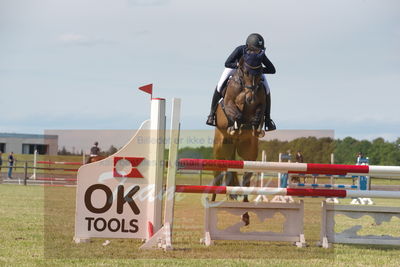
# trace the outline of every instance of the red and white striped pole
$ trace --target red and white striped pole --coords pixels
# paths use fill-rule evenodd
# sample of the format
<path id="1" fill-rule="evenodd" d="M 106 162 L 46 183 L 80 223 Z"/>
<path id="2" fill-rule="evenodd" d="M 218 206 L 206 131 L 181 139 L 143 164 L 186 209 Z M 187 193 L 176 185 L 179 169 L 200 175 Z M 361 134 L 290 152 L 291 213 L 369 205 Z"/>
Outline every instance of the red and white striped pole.
<path id="1" fill-rule="evenodd" d="M 301 163 L 271 162 L 249 161 L 221 160 L 197 159 L 179 159 L 179 169 L 205 170 L 224 171 L 235 171 L 239 170 L 253 172 L 260 172 L 264 171 L 293 173 L 306 174 L 320 174 L 343 175 L 387 175 L 391 177 L 400 177 L 400 166 L 384 166 L 362 165 L 351 165 L 329 164 Z"/>
<path id="2" fill-rule="evenodd" d="M 286 188 L 255 187 L 218 186 L 204 186 L 182 185 L 177 185 L 174 192 L 191 193 L 236 194 L 241 195 L 272 195 L 295 196 L 325 197 L 354 198 L 358 197 L 371 198 L 400 198 L 400 191 L 377 191 L 355 190 L 324 189 L 316 189 L 308 188 L 310 189 Z"/>

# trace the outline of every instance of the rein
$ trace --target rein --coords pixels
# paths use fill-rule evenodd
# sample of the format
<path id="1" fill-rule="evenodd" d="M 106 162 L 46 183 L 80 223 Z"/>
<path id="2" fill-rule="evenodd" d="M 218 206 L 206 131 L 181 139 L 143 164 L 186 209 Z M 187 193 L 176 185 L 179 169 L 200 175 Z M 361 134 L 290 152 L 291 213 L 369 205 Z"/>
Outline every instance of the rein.
<path id="1" fill-rule="evenodd" d="M 262 64 L 261 64 L 257 66 L 252 66 L 245 62 L 244 61 L 245 66 L 249 68 L 254 70 L 258 69 L 262 67 Z"/>

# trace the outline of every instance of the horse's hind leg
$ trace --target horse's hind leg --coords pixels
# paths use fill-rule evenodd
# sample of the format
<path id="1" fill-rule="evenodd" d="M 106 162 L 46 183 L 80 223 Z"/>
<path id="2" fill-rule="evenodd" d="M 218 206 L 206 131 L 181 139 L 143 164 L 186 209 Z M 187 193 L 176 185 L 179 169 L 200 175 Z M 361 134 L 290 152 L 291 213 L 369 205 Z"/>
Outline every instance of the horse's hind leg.
<path id="1" fill-rule="evenodd" d="M 258 151 L 258 138 L 253 136 L 249 138 L 242 139 L 238 146 L 238 152 L 239 156 L 243 158 L 245 160 L 254 161 L 257 159 Z M 250 180 L 253 174 L 248 172 L 243 175 L 243 186 L 244 186 L 248 187 L 250 184 Z M 250 217 L 247 211 L 242 216 L 242 220 L 247 226 L 250 222 Z M 248 203 L 248 197 L 246 194 L 244 197 L 244 201 Z"/>
<path id="2" fill-rule="evenodd" d="M 227 172 L 226 183 L 227 186 L 238 186 L 240 185 L 238 177 L 236 172 Z"/>
<path id="3" fill-rule="evenodd" d="M 242 186 L 247 187 L 251 186 L 250 185 L 251 178 L 253 174 L 252 172 L 245 172 L 243 176 L 242 182 Z M 243 200 L 244 202 L 248 202 L 248 195 L 244 195 L 244 199 Z"/>
<path id="4" fill-rule="evenodd" d="M 215 158 L 218 159 L 223 160 L 234 159 L 235 147 L 231 138 L 225 138 L 224 134 L 222 133 L 220 129 L 217 128 L 215 131 L 214 142 L 213 153 Z M 215 176 L 214 180 L 213 185 L 221 185 L 221 183 L 223 176 L 219 176 L 220 172 L 214 172 Z M 215 196 L 213 196 L 213 200 L 215 200 Z"/>
<path id="5" fill-rule="evenodd" d="M 216 172 L 218 171 L 214 172 L 214 178 L 212 184 L 216 186 L 220 186 L 222 182 L 223 178 L 225 174 L 224 172 Z M 216 194 L 214 193 L 213 192 L 211 201 L 215 201 L 216 197 Z"/>
<path id="6" fill-rule="evenodd" d="M 238 146 L 238 153 L 240 157 L 241 157 L 245 160 L 254 161 L 257 159 L 258 153 L 258 138 L 253 136 L 250 136 L 252 137 L 242 140 Z M 250 181 L 253 174 L 254 173 L 248 172 L 247 172 L 243 175 L 242 186 L 249 187 L 250 185 Z M 248 203 L 248 197 L 246 194 L 244 197 L 244 201 Z"/>
<path id="7" fill-rule="evenodd" d="M 252 172 L 245 172 L 243 176 L 242 185 L 242 186 L 249 187 L 250 185 L 250 181 L 253 174 Z M 246 226 L 250 224 L 250 217 L 248 213 L 249 212 L 244 212 L 246 213 L 242 214 L 241 218 L 245 225 Z M 248 195 L 244 195 L 243 201 L 245 202 L 249 202 L 248 197 Z"/>
<path id="8" fill-rule="evenodd" d="M 227 172 L 226 175 L 226 185 L 229 186 L 239 186 L 239 181 L 236 172 Z M 230 199 L 237 199 L 237 194 L 231 194 L 229 195 Z"/>

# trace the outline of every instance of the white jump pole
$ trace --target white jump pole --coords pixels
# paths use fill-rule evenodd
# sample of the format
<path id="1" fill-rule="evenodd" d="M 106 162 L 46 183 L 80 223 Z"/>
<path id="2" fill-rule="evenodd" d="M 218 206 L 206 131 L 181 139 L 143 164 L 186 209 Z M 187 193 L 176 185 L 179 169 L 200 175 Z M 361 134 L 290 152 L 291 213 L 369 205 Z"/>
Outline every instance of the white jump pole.
<path id="1" fill-rule="evenodd" d="M 31 177 L 31 179 L 36 180 L 37 176 L 36 175 L 37 159 L 37 150 L 34 151 L 33 166 L 33 173 Z"/>
<path id="2" fill-rule="evenodd" d="M 268 202 L 268 198 L 264 195 L 258 195 L 255 200 L 257 202 Z M 265 173 L 263 172 L 261 172 L 260 175 L 260 187 L 264 187 L 264 177 Z M 267 160 L 266 151 L 264 150 L 262 150 L 262 159 L 261 157 L 262 162 L 266 162 Z"/>
<path id="3" fill-rule="evenodd" d="M 167 174 L 166 189 L 166 195 L 163 226 L 144 244 L 139 249 L 151 249 L 157 246 L 161 246 L 165 250 L 173 250 L 172 243 L 173 219 L 174 213 L 175 191 L 176 179 L 178 151 L 179 147 L 180 127 L 180 111 L 181 103 L 180 99 L 173 98 L 171 125 L 170 134 L 170 140 L 168 164 Z"/>

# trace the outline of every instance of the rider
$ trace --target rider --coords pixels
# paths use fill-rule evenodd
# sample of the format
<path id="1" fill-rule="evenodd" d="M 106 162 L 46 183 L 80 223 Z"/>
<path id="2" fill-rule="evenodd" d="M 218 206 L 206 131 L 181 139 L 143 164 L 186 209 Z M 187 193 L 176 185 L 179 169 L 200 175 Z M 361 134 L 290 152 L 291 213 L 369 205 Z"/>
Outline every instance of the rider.
<path id="1" fill-rule="evenodd" d="M 215 114 L 219 101 L 222 97 L 221 92 L 223 86 L 228 78 L 234 73 L 238 66 L 238 63 L 242 56 L 249 51 L 256 52 L 264 52 L 265 49 L 264 44 L 264 40 L 261 34 L 253 33 L 248 36 L 246 41 L 246 45 L 242 45 L 236 48 L 231 54 L 228 58 L 225 63 L 225 69 L 222 74 L 214 93 L 212 100 L 211 109 L 210 113 L 206 122 L 207 125 L 215 126 Z M 266 80 L 265 73 L 269 74 L 273 74 L 276 72 L 275 68 L 268 58 L 264 55 L 262 60 L 263 66 L 264 64 L 263 71 L 262 80 L 264 87 L 266 91 L 266 108 L 264 113 L 265 119 L 265 130 L 271 131 L 276 129 L 275 123 L 273 121 L 270 117 L 271 102 L 270 89 Z"/>
<path id="2" fill-rule="evenodd" d="M 100 152 L 100 148 L 98 147 L 98 143 L 97 141 L 95 142 L 93 147 L 91 147 L 90 152 L 90 157 L 94 157 L 98 156 Z"/>

